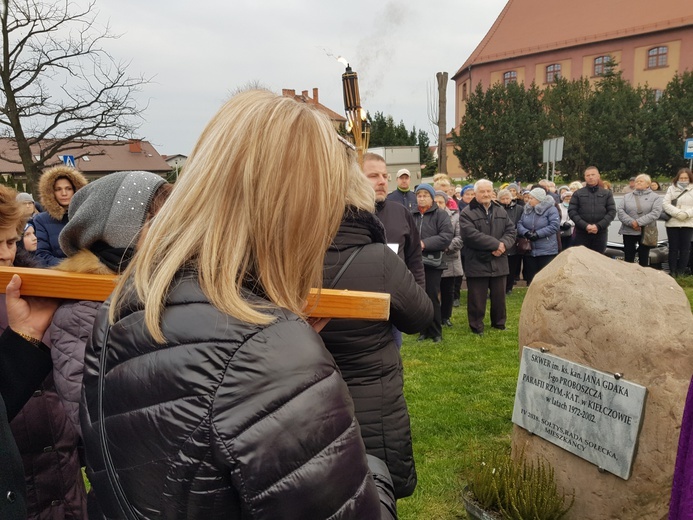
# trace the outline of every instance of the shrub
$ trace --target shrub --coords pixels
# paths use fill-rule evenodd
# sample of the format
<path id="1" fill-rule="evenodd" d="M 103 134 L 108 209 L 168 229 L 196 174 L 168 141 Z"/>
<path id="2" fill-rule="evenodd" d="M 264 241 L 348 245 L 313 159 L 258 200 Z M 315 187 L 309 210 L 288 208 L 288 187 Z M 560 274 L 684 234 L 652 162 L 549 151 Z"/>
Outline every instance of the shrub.
<path id="1" fill-rule="evenodd" d="M 505 520 L 560 520 L 573 506 L 575 496 L 573 492 L 569 503 L 566 507 L 566 493 L 558 490 L 553 469 L 549 464 L 541 460 L 535 462 L 526 460 L 523 452 L 515 459 L 507 452 L 494 452 L 486 455 L 482 454 L 475 466 L 467 488 L 474 498 L 484 509 L 497 512 Z"/>

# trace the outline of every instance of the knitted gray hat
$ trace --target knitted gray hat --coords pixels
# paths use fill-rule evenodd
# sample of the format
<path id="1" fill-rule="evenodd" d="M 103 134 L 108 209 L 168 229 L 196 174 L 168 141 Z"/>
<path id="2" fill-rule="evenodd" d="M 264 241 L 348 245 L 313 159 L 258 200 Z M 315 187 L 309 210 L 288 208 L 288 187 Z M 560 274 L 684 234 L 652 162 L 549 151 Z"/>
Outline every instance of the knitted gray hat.
<path id="1" fill-rule="evenodd" d="M 153 173 L 142 171 L 125 171 L 110 174 L 90 183 L 75 193 L 70 204 L 68 214 L 69 220 L 58 237 L 63 252 L 69 257 L 84 249 L 88 249 L 97 242 L 103 242 L 114 248 L 123 248 L 134 247 L 134 241 L 143 226 L 146 215 L 155 192 L 166 180 Z"/>
<path id="2" fill-rule="evenodd" d="M 16 202 L 30 202 L 34 203 L 35 202 L 31 193 L 21 192 L 16 195 Z"/>
<path id="3" fill-rule="evenodd" d="M 533 189 L 529 192 L 530 196 L 531 196 L 540 202 L 542 202 L 546 199 L 547 195 L 546 191 L 542 188 L 538 187 Z"/>

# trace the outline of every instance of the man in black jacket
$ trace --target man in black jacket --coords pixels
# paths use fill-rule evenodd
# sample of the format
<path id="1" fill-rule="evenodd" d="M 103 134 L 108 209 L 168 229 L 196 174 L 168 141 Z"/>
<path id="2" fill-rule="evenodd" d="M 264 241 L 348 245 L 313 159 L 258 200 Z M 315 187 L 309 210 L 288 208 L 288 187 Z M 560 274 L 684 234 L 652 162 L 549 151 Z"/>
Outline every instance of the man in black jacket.
<path id="1" fill-rule="evenodd" d="M 15 274 L 7 286 L 6 302 L 9 325 L 0 337 L 0 517 L 4 520 L 23 520 L 27 518 L 25 479 L 22 461 L 10 428 L 9 423 L 41 384 L 52 368 L 50 353 L 41 340 L 58 305 L 58 301 L 42 299 L 24 300 L 20 298 L 21 279 Z"/>
<path id="2" fill-rule="evenodd" d="M 575 231 L 574 246 L 585 246 L 603 255 L 606 249 L 609 226 L 616 216 L 616 208 L 612 192 L 600 186 L 600 172 L 595 166 L 589 166 L 584 173 L 586 186 L 578 190 L 573 194 L 568 211 L 569 216 L 575 225 Z"/>
<path id="3" fill-rule="evenodd" d="M 499 204 L 492 200 L 493 185 L 490 181 L 483 179 L 475 183 L 475 198 L 460 214 L 460 229 L 464 245 L 462 250 L 465 260 L 464 266 L 468 289 L 468 302 L 467 307 L 469 324 L 473 333 L 483 335 L 487 295 L 490 290 L 491 302 L 490 315 L 492 327 L 504 330 L 507 317 L 505 299 L 506 277 L 509 273 L 507 251 L 515 244 L 516 232 L 515 227 L 504 208 Z"/>
<path id="4" fill-rule="evenodd" d="M 392 248 L 397 247 L 396 253 L 406 264 L 409 270 L 413 275 L 418 285 L 425 289 L 425 280 L 420 243 L 420 236 L 411 212 L 407 210 L 403 204 L 391 201 L 387 194 L 388 180 L 388 173 L 384 158 L 374 153 L 366 153 L 363 159 L 363 172 L 370 182 L 375 192 L 376 198 L 376 215 L 382 223 L 385 229 L 388 244 L 392 244 Z"/>

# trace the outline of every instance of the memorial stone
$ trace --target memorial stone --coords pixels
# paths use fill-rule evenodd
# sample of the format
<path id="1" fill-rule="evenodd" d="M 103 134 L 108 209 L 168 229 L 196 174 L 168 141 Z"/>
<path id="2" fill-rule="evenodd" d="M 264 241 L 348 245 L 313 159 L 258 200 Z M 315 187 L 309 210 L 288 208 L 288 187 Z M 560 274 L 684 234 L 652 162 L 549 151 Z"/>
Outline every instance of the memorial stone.
<path id="1" fill-rule="evenodd" d="M 666 518 L 684 402 L 693 368 L 693 318 L 687 296 L 674 280 L 665 273 L 610 259 L 580 246 L 563 252 L 535 277 L 524 300 L 519 323 L 519 343 L 538 350 L 551 363 L 556 359 L 565 360 L 566 370 L 575 369 L 574 381 L 587 374 L 616 385 L 615 374 L 646 392 L 641 426 L 634 440 L 630 436 L 639 429 L 621 427 L 611 434 L 613 445 L 628 451 L 628 443 L 633 442 L 630 471 L 619 470 L 617 465 L 609 468 L 577 455 L 517 425 L 513 431 L 513 451 L 523 450 L 527 458 L 542 457 L 554 467 L 558 487 L 576 494 L 574 506 L 565 518 L 599 520 L 613 519 L 646 520 Z M 619 418 L 631 423 L 636 420 L 637 402 L 630 400 L 611 407 L 594 399 L 593 411 L 579 403 L 570 404 L 563 395 L 555 406 L 576 406 L 580 412 L 614 418 L 612 409 L 618 409 Z M 569 442 L 569 437 L 554 429 Z M 581 394 L 577 399 L 588 401 Z"/>

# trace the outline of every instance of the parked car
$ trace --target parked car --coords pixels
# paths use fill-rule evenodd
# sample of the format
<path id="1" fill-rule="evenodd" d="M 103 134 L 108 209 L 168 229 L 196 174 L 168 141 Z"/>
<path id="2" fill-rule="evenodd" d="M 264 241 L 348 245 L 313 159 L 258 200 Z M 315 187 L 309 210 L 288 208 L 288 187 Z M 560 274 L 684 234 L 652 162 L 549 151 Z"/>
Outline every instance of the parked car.
<path id="1" fill-rule="evenodd" d="M 658 238 L 658 245 L 650 249 L 649 255 L 650 259 L 649 263 L 652 268 L 668 271 L 668 243 L 666 230 L 664 221 L 657 220 Z M 609 227 L 608 234 L 607 248 L 605 254 L 613 259 L 624 260 L 624 254 L 623 237 L 618 232 L 621 227 L 621 223 L 616 217 Z M 624 195 L 614 195 L 616 206 L 618 208 L 622 201 Z"/>

